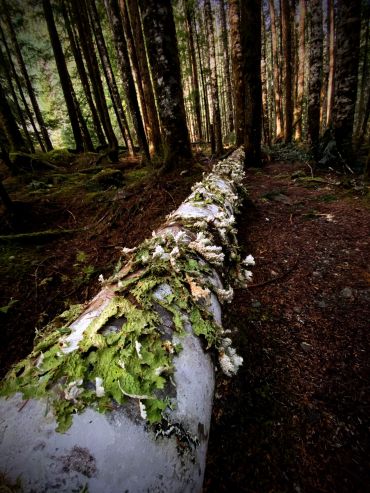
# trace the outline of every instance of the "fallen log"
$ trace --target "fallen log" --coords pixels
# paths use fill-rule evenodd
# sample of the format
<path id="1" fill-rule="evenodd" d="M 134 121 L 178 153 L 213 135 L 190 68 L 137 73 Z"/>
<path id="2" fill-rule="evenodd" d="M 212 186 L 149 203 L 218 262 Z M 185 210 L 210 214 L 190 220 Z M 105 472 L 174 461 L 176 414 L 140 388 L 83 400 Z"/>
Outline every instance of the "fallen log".
<path id="1" fill-rule="evenodd" d="M 0 471 L 11 481 L 20 480 L 23 491 L 67 492 L 71 491 L 108 492 L 198 492 L 202 487 L 214 388 L 214 364 L 228 376 L 235 374 L 242 363 L 222 325 L 221 304 L 232 300 L 233 290 L 228 281 L 244 284 L 252 279 L 249 265 L 255 262 L 250 255 L 242 262 L 238 250 L 234 216 L 241 202 L 244 152 L 240 149 L 215 165 L 212 173 L 194 186 L 191 194 L 151 237 L 135 249 L 122 249 L 127 261 L 119 272 L 106 281 L 101 277 L 102 289 L 88 304 L 73 307 L 53 321 L 36 339 L 32 354 L 11 369 L 0 388 Z"/>

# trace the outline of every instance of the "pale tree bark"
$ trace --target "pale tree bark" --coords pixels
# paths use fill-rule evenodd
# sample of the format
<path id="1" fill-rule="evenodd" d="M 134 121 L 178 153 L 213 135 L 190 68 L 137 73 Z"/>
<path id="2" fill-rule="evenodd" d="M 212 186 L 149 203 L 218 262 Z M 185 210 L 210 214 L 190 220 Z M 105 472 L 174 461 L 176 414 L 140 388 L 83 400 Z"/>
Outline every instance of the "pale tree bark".
<path id="1" fill-rule="evenodd" d="M 322 79 L 323 61 L 323 21 L 322 0 L 311 0 L 310 4 L 311 24 L 310 33 L 309 72 L 308 99 L 307 130 L 308 140 L 315 154 L 317 153 L 317 148 L 320 132 L 320 100 Z"/>
<path id="2" fill-rule="evenodd" d="M 210 115 L 206 80 L 204 72 L 204 63 L 203 63 L 201 50 L 198 29 L 194 19 L 194 25 L 195 41 L 196 45 L 199 64 L 200 77 L 202 90 L 202 97 L 204 109 L 205 131 L 205 137 L 208 142 L 211 137 L 210 122 Z"/>
<path id="3" fill-rule="evenodd" d="M 326 121 L 326 126 L 327 128 L 331 127 L 332 123 L 332 116 L 334 101 L 334 84 L 335 62 L 335 19 L 334 4 L 334 0 L 327 0 L 327 9 L 329 20 L 329 70 L 328 81 L 327 98 Z"/>
<path id="4" fill-rule="evenodd" d="M 306 14 L 306 0 L 299 0 L 299 24 L 298 47 L 298 63 L 297 86 L 297 94 L 294 118 L 295 138 L 298 142 L 302 140 L 303 107 L 305 78 L 305 36 Z"/>
<path id="5" fill-rule="evenodd" d="M 262 96 L 262 120 L 263 136 L 263 140 L 266 145 L 270 145 L 271 141 L 270 136 L 271 136 L 270 127 L 269 113 L 268 96 L 268 82 L 267 59 L 267 48 L 266 50 L 267 40 L 265 22 L 264 16 L 262 11 L 261 25 L 262 23 L 262 39 L 261 74 Z"/>
<path id="6" fill-rule="evenodd" d="M 275 103 L 275 123 L 276 127 L 275 138 L 277 140 L 281 140 L 283 133 L 283 125 L 282 102 L 281 80 L 280 73 L 279 65 L 280 63 L 278 38 L 276 24 L 276 16 L 275 9 L 274 0 L 269 0 L 269 6 L 271 22 L 271 38 L 272 52 L 273 74 L 274 87 Z"/>
<path id="7" fill-rule="evenodd" d="M 118 89 L 109 56 L 104 37 L 100 21 L 98 12 L 96 7 L 95 0 L 92 0 L 89 4 L 90 6 L 89 13 L 93 27 L 94 34 L 103 70 L 114 109 L 119 127 L 130 156 L 134 156 L 134 147 L 127 119 L 123 107 L 121 98 Z"/>
<path id="8" fill-rule="evenodd" d="M 233 132 L 234 128 L 233 110 L 232 91 L 231 84 L 229 47 L 228 36 L 228 29 L 226 19 L 226 13 L 225 0 L 221 0 L 220 3 L 221 30 L 221 35 L 223 51 L 224 69 L 226 97 L 226 111 L 228 126 L 228 132 Z"/>
<path id="9" fill-rule="evenodd" d="M 11 42 L 15 51 L 17 61 L 21 71 L 23 79 L 24 79 L 32 106 L 43 137 L 45 146 L 47 151 L 53 150 L 53 147 L 39 106 L 36 95 L 29 76 L 17 38 L 9 13 L 6 3 L 3 0 L 1 4 L 6 23 L 10 36 Z"/>
<path id="10" fill-rule="evenodd" d="M 158 154 L 161 150 L 162 142 L 160 126 L 158 114 L 156 106 L 154 92 L 149 69 L 144 38 L 142 28 L 139 8 L 137 0 L 124 0 L 128 11 L 138 60 L 142 86 L 150 124 L 151 140 L 149 143 L 151 153 Z"/>
<path id="11" fill-rule="evenodd" d="M 243 66 L 243 78 L 245 86 L 245 132 L 244 136 L 245 158 L 245 164 L 249 166 L 260 166 L 261 132 L 262 99 L 261 80 L 261 1 L 257 0 L 245 0 L 241 5 L 241 34 L 242 48 L 245 58 Z"/>
<path id="12" fill-rule="evenodd" d="M 289 0 L 281 0 L 281 15 L 282 37 L 283 68 L 283 78 L 284 100 L 284 140 L 286 144 L 292 141 L 293 120 L 293 111 L 292 88 L 292 43 L 291 20 L 291 12 Z"/>
<path id="13" fill-rule="evenodd" d="M 140 148 L 144 154 L 145 158 L 150 161 L 150 153 L 138 102 L 135 86 L 130 67 L 130 64 L 126 41 L 124 36 L 123 29 L 118 2 L 118 0 L 104 0 L 104 2 L 112 30 L 122 81 L 136 134 Z"/>
<path id="14" fill-rule="evenodd" d="M 189 134 L 187 126 L 181 80 L 180 65 L 172 7 L 171 3 L 164 0 L 159 1 L 151 0 L 141 0 L 140 5 L 148 55 L 153 77 L 153 82 L 157 97 L 158 112 L 162 128 L 163 142 L 163 157 L 165 166 L 169 169 L 174 169 L 184 160 L 190 159 L 192 155 Z"/>
<path id="15" fill-rule="evenodd" d="M 47 491 L 51 484 L 62 484 L 65 491 L 117 492 L 122 491 L 198 492 L 202 489 L 215 383 L 214 366 L 216 362 L 227 378 L 235 375 L 243 361 L 236 353 L 222 326 L 222 304 L 233 300 L 233 288 L 223 282 L 232 267 L 235 285 L 245 287 L 252 277 L 249 267 L 255 261 L 250 255 L 238 264 L 235 259 L 239 250 L 235 229 L 235 214 L 241 206 L 241 183 L 243 179 L 243 151 L 239 149 L 215 166 L 210 174 L 197 184 L 189 197 L 168 218 L 149 240 L 134 249 L 123 249 L 126 256 L 123 268 L 108 279 L 95 297 L 77 310 L 65 312 L 40 333 L 30 355 L 11 369 L 1 385 L 0 411 L 3 421 L 0 456 L 7 467 L 7 477 L 14 482 L 19 476 L 30 491 Z M 72 462 L 83 465 L 84 474 L 71 474 L 70 468 L 60 466 Z M 214 362 L 204 349 L 206 345 L 215 353 Z"/>
<path id="16" fill-rule="evenodd" d="M 204 0 L 204 10 L 205 20 L 209 51 L 210 73 L 211 104 L 212 111 L 211 122 L 213 127 L 215 139 L 215 151 L 216 155 L 220 155 L 223 151 L 222 136 L 221 113 L 220 112 L 220 102 L 218 86 L 218 82 L 216 60 L 216 55 L 213 20 L 213 17 L 210 0 Z"/>
<path id="17" fill-rule="evenodd" d="M 352 141 L 358 78 L 358 66 L 361 22 L 361 0 L 353 0 L 349 2 L 344 0 L 338 0 L 337 54 L 336 69 L 335 99 L 334 106 L 334 133 L 338 148 L 342 154 L 343 158 L 348 161 L 353 157 L 352 147 Z"/>
<path id="18" fill-rule="evenodd" d="M 196 120 L 196 140 L 203 141 L 202 123 L 201 110 L 200 95 L 198 75 L 198 70 L 196 57 L 194 36 L 193 19 L 193 9 L 188 0 L 183 0 L 185 15 L 185 23 L 187 32 L 188 48 L 190 59 L 191 68 L 192 90 L 195 116 Z"/>
<path id="19" fill-rule="evenodd" d="M 240 34 L 240 11 L 239 0 L 229 0 L 228 5 L 229 3 L 229 20 L 231 43 L 232 78 L 233 86 L 234 112 L 234 116 L 236 140 L 236 145 L 240 145 L 244 142 L 245 124 L 244 116 L 245 112 L 245 95 L 243 79 L 243 55 Z"/>

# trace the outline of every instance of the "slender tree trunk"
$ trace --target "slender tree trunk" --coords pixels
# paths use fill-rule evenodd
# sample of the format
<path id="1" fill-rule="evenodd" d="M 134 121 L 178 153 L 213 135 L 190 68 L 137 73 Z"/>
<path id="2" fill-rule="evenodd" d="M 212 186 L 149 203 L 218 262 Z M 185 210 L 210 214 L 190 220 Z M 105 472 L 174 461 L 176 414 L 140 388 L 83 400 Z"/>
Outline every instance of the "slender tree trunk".
<path id="1" fill-rule="evenodd" d="M 11 70 L 8 69 L 11 67 L 8 67 L 1 48 L 0 49 L 0 66 L 5 67 L 4 73 L 7 83 L 9 89 L 16 109 L 17 115 L 17 119 L 20 123 L 21 126 L 28 145 L 28 149 L 31 153 L 35 153 L 35 148 L 27 127 L 27 124 L 23 115 L 14 86 L 13 81 L 11 75 Z"/>
<path id="2" fill-rule="evenodd" d="M 349 2 L 345 0 L 338 0 L 338 14 L 337 47 L 336 80 L 334 110 L 334 131 L 337 144 L 340 151 L 345 160 L 352 158 L 352 140 L 355 108 L 357 92 L 359 47 L 360 41 L 361 15 L 361 0 L 352 0 Z"/>
<path id="3" fill-rule="evenodd" d="M 241 33 L 242 49 L 245 56 L 245 61 L 243 67 L 243 78 L 245 86 L 245 133 L 244 137 L 245 155 L 245 164 L 249 166 L 260 166 L 261 126 L 262 101 L 261 86 L 261 0 L 245 0 L 241 5 Z"/>
<path id="4" fill-rule="evenodd" d="M 106 101 L 97 58 L 92 37 L 92 32 L 88 17 L 87 8 L 84 0 L 77 5 L 74 1 L 71 4 L 73 11 L 75 20 L 79 34 L 79 38 L 86 63 L 88 72 L 90 79 L 96 106 L 110 149 L 115 153 L 118 148 L 118 142 L 113 130 Z"/>
<path id="5" fill-rule="evenodd" d="M 74 137 L 77 151 L 79 152 L 83 151 L 83 139 L 75 104 L 75 99 L 73 96 L 73 89 L 72 85 L 66 64 L 62 48 L 56 28 L 51 6 L 50 0 L 43 0 L 43 6 L 44 14 L 47 25 L 57 67 L 60 81 L 62 88 Z"/>
<path id="6" fill-rule="evenodd" d="M 196 24 L 194 20 L 194 28 L 197 51 L 199 63 L 200 74 L 202 89 L 204 109 L 205 121 L 205 127 L 206 141 L 210 141 L 211 136 L 210 127 L 210 116 L 208 99 L 207 88 L 204 71 L 204 68 L 201 53 L 200 45 L 199 36 Z"/>
<path id="7" fill-rule="evenodd" d="M 72 51 L 75 61 L 84 92 L 92 117 L 94 129 L 100 145 L 105 146 L 106 142 L 104 134 L 97 110 L 95 106 L 91 92 L 90 86 L 83 59 L 78 43 L 78 38 L 71 25 L 71 21 L 72 15 L 67 4 L 62 0 L 61 5 L 62 12 L 70 43 Z"/>
<path id="8" fill-rule="evenodd" d="M 267 66 L 267 50 L 266 48 L 267 42 L 265 24 L 264 16 L 262 11 L 262 46 L 261 69 L 262 98 L 262 117 L 264 142 L 266 145 L 270 145 L 270 126 L 269 122 L 268 99 L 268 89 L 267 85 L 268 81 Z"/>
<path id="9" fill-rule="evenodd" d="M 320 100 L 322 79 L 323 61 L 323 23 L 322 0 L 311 0 L 310 4 L 311 24 L 310 49 L 309 56 L 309 73 L 308 100 L 307 128 L 308 134 L 308 140 L 312 147 L 315 154 L 317 154 L 317 148 L 320 132 Z"/>
<path id="10" fill-rule="evenodd" d="M 299 0 L 299 29 L 298 52 L 298 60 L 297 94 L 294 119 L 295 134 L 295 138 L 298 142 L 302 140 L 303 107 L 305 75 L 305 41 L 306 7 L 306 0 Z"/>
<path id="11" fill-rule="evenodd" d="M 38 122 L 40 127 L 41 133 L 43 137 L 47 151 L 53 150 L 53 147 L 40 109 L 38 103 L 31 81 L 29 77 L 25 63 L 18 43 L 15 31 L 13 27 L 9 13 L 9 10 L 4 2 L 2 2 L 2 6 L 4 15 L 9 32 L 11 40 L 22 75 L 26 84 L 27 90 Z"/>
<path id="12" fill-rule="evenodd" d="M 367 130 L 370 114 L 370 93 L 368 90 L 367 102 L 365 107 L 364 114 L 360 131 L 357 145 L 358 149 L 361 147 L 367 134 L 369 138 L 369 133 L 368 135 Z"/>
<path id="13" fill-rule="evenodd" d="M 233 111 L 232 92 L 231 84 L 230 67 L 230 62 L 228 36 L 228 30 L 226 20 L 225 0 L 220 0 L 221 27 L 222 44 L 223 50 L 224 70 L 226 86 L 226 110 L 228 125 L 228 131 L 233 133 L 234 127 Z"/>
<path id="14" fill-rule="evenodd" d="M 20 79 L 19 78 L 16 70 L 14 64 L 11 54 L 3 29 L 0 24 L 0 36 L 6 51 L 7 57 L 11 71 L 12 76 L 16 84 L 21 100 L 29 121 L 32 127 L 33 131 L 42 151 L 45 152 L 46 150 L 44 143 L 37 128 L 33 115 L 26 100 Z"/>
<path id="15" fill-rule="evenodd" d="M 332 117 L 334 102 L 334 89 L 335 59 L 335 19 L 334 4 L 334 0 L 327 0 L 327 8 L 329 19 L 329 68 L 328 87 L 327 100 L 326 121 L 326 125 L 328 129 L 332 124 Z"/>
<path id="16" fill-rule="evenodd" d="M 139 65 L 139 71 L 147 110 L 150 124 L 151 139 L 150 146 L 150 152 L 156 154 L 160 153 L 162 148 L 162 140 L 159 120 L 151 78 L 147 59 L 145 43 L 141 22 L 140 13 L 137 0 L 124 0 L 128 11 Z"/>
<path id="17" fill-rule="evenodd" d="M 243 77 L 243 56 L 240 35 L 240 17 L 239 0 L 229 0 L 229 21 L 231 40 L 232 81 L 233 83 L 234 109 L 234 116 L 236 140 L 236 145 L 238 146 L 242 144 L 244 140 L 244 134 L 245 122 L 244 118 L 245 110 L 245 99 Z"/>
<path id="18" fill-rule="evenodd" d="M 193 12 L 188 0 L 184 0 L 185 21 L 187 33 L 188 47 L 190 58 L 191 71 L 192 89 L 194 107 L 194 111 L 196 119 L 196 140 L 203 141 L 200 96 L 198 77 L 198 71 L 196 57 L 194 40 L 193 19 Z"/>
<path id="19" fill-rule="evenodd" d="M 210 71 L 210 79 L 212 110 L 212 122 L 215 138 L 215 149 L 216 155 L 220 155 L 223 152 L 222 137 L 221 116 L 220 111 L 220 103 L 218 87 L 218 83 L 216 61 L 215 41 L 214 36 L 213 18 L 210 0 L 205 0 L 204 4 L 205 22 L 209 49 Z"/>
<path id="20" fill-rule="evenodd" d="M 368 80 L 369 76 L 368 71 L 368 59 L 369 55 L 368 51 L 369 47 L 369 20 L 368 16 L 365 16 L 365 28 L 364 39 L 363 56 L 363 60 L 361 74 L 361 78 L 360 95 L 358 101 L 358 110 L 356 130 L 356 134 L 359 144 L 360 142 L 360 136 L 362 132 L 362 125 L 366 108 L 366 96 L 369 91 L 370 86 Z"/>
<path id="21" fill-rule="evenodd" d="M 8 212 L 12 212 L 14 208 L 13 207 L 13 203 L 3 184 L 1 180 L 0 181 L 0 197 L 3 203 L 5 208 Z"/>
<path id="22" fill-rule="evenodd" d="M 282 34 L 283 65 L 283 74 L 284 102 L 284 137 L 285 143 L 291 142 L 292 138 L 293 109 L 292 98 L 292 69 L 291 30 L 291 20 L 289 0 L 281 0 L 281 12 Z"/>
<path id="23" fill-rule="evenodd" d="M 273 73 L 275 101 L 275 109 L 276 131 L 275 139 L 278 140 L 282 138 L 282 132 L 283 130 L 282 125 L 283 121 L 282 108 L 282 96 L 280 80 L 280 76 L 279 63 L 280 63 L 278 39 L 276 27 L 276 20 L 274 0 L 269 0 L 269 6 L 271 22 L 272 46 L 272 53 Z"/>
<path id="24" fill-rule="evenodd" d="M 27 151 L 26 146 L 24 140 L 18 127 L 6 97 L 4 89 L 0 82 L 0 125 L 9 143 L 10 151 Z"/>
<path id="25" fill-rule="evenodd" d="M 169 168 L 175 168 L 178 161 L 182 159 L 190 159 L 192 155 L 188 130 L 187 126 L 181 80 L 180 65 L 172 7 L 171 3 L 165 0 L 141 0 L 140 4 L 145 36 L 147 41 L 148 54 L 157 96 L 158 111 L 163 131 L 164 151 L 164 157 L 165 165 Z"/>
<path id="26" fill-rule="evenodd" d="M 146 159 L 150 160 L 150 154 L 139 106 L 136 93 L 135 86 L 130 67 L 130 64 L 126 41 L 124 37 L 123 29 L 119 9 L 118 0 L 104 0 L 104 2 L 108 15 L 113 34 L 122 80 L 131 114 L 139 145 L 144 154 Z"/>
<path id="27" fill-rule="evenodd" d="M 96 7 L 95 0 L 92 0 L 89 4 L 90 6 L 89 13 L 101 62 L 101 63 L 114 109 L 123 139 L 128 149 L 129 155 L 134 156 L 134 147 L 127 119 L 123 107 L 121 98 L 118 89 L 109 56 L 104 37 L 100 21 L 98 12 Z"/>

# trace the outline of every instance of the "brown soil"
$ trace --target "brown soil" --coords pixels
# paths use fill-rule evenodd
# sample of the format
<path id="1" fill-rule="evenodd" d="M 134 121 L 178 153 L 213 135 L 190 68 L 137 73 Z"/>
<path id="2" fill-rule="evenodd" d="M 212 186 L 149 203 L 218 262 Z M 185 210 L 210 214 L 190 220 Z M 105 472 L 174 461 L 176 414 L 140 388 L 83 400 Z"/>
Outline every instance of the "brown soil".
<path id="1" fill-rule="evenodd" d="M 369 200 L 352 190 L 322 182 L 314 184 L 291 179 L 292 172 L 301 169 L 310 175 L 310 170 L 299 164 L 274 163 L 265 167 L 263 172 L 249 170 L 246 183 L 251 195 L 239 221 L 239 239 L 244 252 L 253 254 L 256 261 L 253 284 L 246 290 L 238 290 L 227 316 L 227 325 L 235 332 L 234 339 L 245 364 L 233 380 L 219 379 L 214 408 L 204 492 L 236 491 L 255 492 L 369 492 L 370 478 L 370 216 Z M 338 176 L 323 175 L 326 182 L 339 182 Z"/>
<path id="2" fill-rule="evenodd" d="M 295 171 L 311 172 L 305 165 L 278 162 L 266 165 L 263 170 L 249 170 L 246 182 L 251 197 L 238 220 L 239 240 L 244 254 L 252 253 L 256 260 L 253 285 L 238 292 L 225 317 L 225 325 L 233 331 L 233 338 L 245 363 L 234 379 L 218 378 L 204 490 L 208 493 L 220 491 L 273 492 L 366 492 L 370 483 L 370 309 L 370 239 L 369 201 L 351 187 L 345 188 L 338 176 L 325 174 L 318 182 L 290 178 Z M 15 222 L 3 210 L 0 219 L 0 234 L 53 229 L 79 229 L 50 239 L 0 243 L 1 306 L 6 306 L 12 298 L 17 301 L 6 313 L 1 313 L 0 352 L 2 373 L 31 349 L 35 326 L 39 328 L 68 305 L 84 301 L 99 290 L 98 275 L 109 276 L 120 257 L 120 247 L 138 245 L 188 195 L 191 185 L 210 164 L 206 161 L 185 175 L 171 174 L 162 179 L 144 172 L 137 162 L 123 158 L 115 168 L 122 170 L 124 181 L 122 189 L 109 186 L 103 190 L 90 190 L 89 177 L 81 177 L 68 185 L 54 173 L 23 179 L 8 178 L 5 183 L 22 214 Z M 31 180 L 39 180 L 54 185 L 32 191 Z M 76 174 L 87 164 L 76 163 L 69 171 Z"/>

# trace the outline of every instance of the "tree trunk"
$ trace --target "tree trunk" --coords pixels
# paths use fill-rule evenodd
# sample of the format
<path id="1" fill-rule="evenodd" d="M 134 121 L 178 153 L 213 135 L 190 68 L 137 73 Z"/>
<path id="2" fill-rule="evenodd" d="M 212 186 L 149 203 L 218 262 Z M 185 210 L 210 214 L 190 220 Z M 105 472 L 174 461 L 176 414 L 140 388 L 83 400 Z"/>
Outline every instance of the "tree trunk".
<path id="1" fill-rule="evenodd" d="M 261 2 L 257 0 L 245 0 L 241 5 L 241 31 L 242 51 L 245 57 L 243 68 L 243 78 L 245 86 L 245 132 L 244 136 L 245 158 L 246 165 L 257 167 L 261 165 L 260 158 L 261 134 L 262 97 L 261 88 Z"/>
<path id="2" fill-rule="evenodd" d="M 365 15 L 365 22 L 364 45 L 362 50 L 363 56 L 361 74 L 361 78 L 360 95 L 358 99 L 358 109 L 356 131 L 356 135 L 358 143 L 358 147 L 361 146 L 363 139 L 363 134 L 362 129 L 363 127 L 364 115 L 366 111 L 366 97 L 370 92 L 368 64 L 369 52 L 369 15 Z M 366 125 L 365 128 L 366 131 Z"/>
<path id="3" fill-rule="evenodd" d="M 349 160 L 353 156 L 352 149 L 352 140 L 355 108 L 357 92 L 357 84 L 359 51 L 361 20 L 361 0 L 352 0 L 348 2 L 344 0 L 338 0 L 338 14 L 337 47 L 336 80 L 334 110 L 334 133 L 338 148 L 345 160 Z"/>
<path id="4" fill-rule="evenodd" d="M 308 140 L 313 149 L 314 153 L 317 158 L 317 146 L 319 141 L 320 129 L 320 100 L 322 79 L 323 61 L 323 23 L 322 0 L 311 0 L 310 6 L 311 27 L 309 61 L 309 75 L 308 98 L 307 131 Z"/>
<path id="5" fill-rule="evenodd" d="M 75 141 L 77 152 L 82 152 L 84 148 L 83 139 L 79 122 L 78 114 L 76 110 L 76 99 L 73 93 L 74 91 L 68 71 L 59 37 L 57 32 L 53 15 L 51 5 L 49 0 L 43 0 L 43 6 L 44 14 L 47 25 L 55 60 L 57 67 L 60 81 L 62 88 Z"/>
<path id="6" fill-rule="evenodd" d="M 262 45 L 261 68 L 261 75 L 262 97 L 262 118 L 263 136 L 263 140 L 265 145 L 270 146 L 271 142 L 270 122 L 269 115 L 268 92 L 268 81 L 267 58 L 267 40 L 265 22 L 264 16 L 262 11 L 262 17 L 261 21 L 262 25 Z"/>
<path id="7" fill-rule="evenodd" d="M 0 36 L 6 51 L 7 57 L 11 71 L 12 76 L 16 84 L 21 100 L 29 121 L 32 127 L 35 136 L 39 144 L 42 151 L 45 152 L 46 150 L 44 143 L 36 126 L 33 115 L 26 100 L 22 86 L 16 70 L 14 64 L 11 54 L 3 29 L 0 24 Z"/>
<path id="8" fill-rule="evenodd" d="M 231 81 L 230 70 L 230 62 L 228 36 L 228 29 L 226 19 L 225 0 L 221 0 L 220 3 L 221 25 L 221 33 L 223 53 L 224 67 L 224 71 L 226 86 L 226 111 L 228 126 L 228 132 L 233 132 L 234 130 L 233 108 L 232 95 Z"/>
<path id="9" fill-rule="evenodd" d="M 7 83 L 9 89 L 15 106 L 17 115 L 17 119 L 20 123 L 25 137 L 27 142 L 28 151 L 34 154 L 35 150 L 34 145 L 28 130 L 26 121 L 19 103 L 11 75 L 10 67 L 8 67 L 1 48 L 0 49 L 0 66 L 4 67 L 5 76 Z"/>
<path id="10" fill-rule="evenodd" d="M 193 22 L 193 10 L 188 0 L 184 0 L 185 22 L 187 34 L 188 46 L 189 53 L 190 57 L 191 73 L 193 101 L 194 105 L 194 111 L 196 119 L 196 134 L 195 139 L 201 141 L 203 140 L 202 123 L 201 113 L 200 94 L 198 78 L 198 72 L 196 56 L 195 49 L 194 37 Z"/>
<path id="11" fill-rule="evenodd" d="M 78 72 L 84 92 L 92 117 L 94 129 L 100 145 L 105 147 L 106 141 L 97 110 L 94 103 L 90 88 L 89 82 L 80 48 L 78 44 L 78 37 L 71 24 L 70 19 L 73 18 L 68 5 L 65 4 L 64 0 L 61 3 L 61 8 L 70 43 Z"/>
<path id="12" fill-rule="evenodd" d="M 164 0 L 157 1 L 153 0 L 142 0 L 140 4 L 145 37 L 147 42 L 148 57 L 152 71 L 154 85 L 157 97 L 158 111 L 162 127 L 164 147 L 163 151 L 165 165 L 169 168 L 175 168 L 179 160 L 192 158 L 189 135 L 187 127 L 181 80 L 180 65 L 172 7 L 171 3 Z"/>
<path id="13" fill-rule="evenodd" d="M 136 93 L 135 86 L 130 67 L 130 64 L 126 41 L 124 37 L 123 29 L 119 9 L 118 0 L 104 0 L 105 7 L 107 11 L 112 31 L 119 65 L 123 84 L 125 91 L 127 100 L 130 110 L 139 145 L 146 159 L 150 160 L 150 154 L 142 119 Z"/>
<path id="14" fill-rule="evenodd" d="M 326 127 L 328 128 L 332 126 L 332 117 L 334 102 L 334 88 L 335 80 L 334 82 L 335 64 L 335 19 L 334 4 L 334 0 L 327 0 L 327 10 L 329 18 L 329 67 L 328 86 L 327 99 L 326 122 Z"/>
<path id="15" fill-rule="evenodd" d="M 147 57 L 144 37 L 141 22 L 140 13 L 137 0 L 124 0 L 128 11 L 139 65 L 139 71 L 147 110 L 149 119 L 151 136 L 151 140 L 149 143 L 151 154 L 160 154 L 162 147 L 162 140 L 159 120 L 150 73 Z"/>
<path id="16" fill-rule="evenodd" d="M 273 74 L 275 101 L 275 114 L 276 126 L 275 139 L 279 141 L 282 137 L 283 128 L 282 101 L 282 96 L 280 75 L 279 64 L 280 63 L 278 38 L 277 34 L 275 9 L 274 0 L 269 0 L 269 6 L 271 22 L 271 34 L 272 52 Z"/>
<path id="17" fill-rule="evenodd" d="M 153 236 L 128 255 L 128 261 L 119 272 L 106 281 L 100 292 L 77 312 L 75 307 L 51 323 L 38 339 L 30 356 L 13 367 L 1 385 L 0 407 L 3 425 L 0 455 L 10 481 L 20 477 L 30 491 L 47 491 L 51 484 L 63 485 L 64 491 L 115 492 L 122 491 L 198 492 L 202 489 L 214 389 L 214 364 L 202 347 L 200 335 L 215 352 L 220 369 L 229 377 L 235 374 L 242 362 L 223 331 L 221 303 L 232 300 L 233 288 L 223 285 L 220 275 L 232 266 L 240 283 L 245 286 L 251 275 L 247 267 L 255 261 L 249 256 L 239 265 L 233 260 L 238 249 L 236 235 L 232 233 L 235 223 L 234 215 L 240 205 L 238 184 L 243 180 L 243 152 L 239 149 L 226 160 L 219 163 Z M 73 463 L 83 474 L 71 474 L 70 467 L 61 467 Z"/>
<path id="18" fill-rule="evenodd" d="M 293 108 L 292 93 L 292 56 L 291 43 L 292 39 L 291 28 L 291 18 L 289 0 L 281 0 L 281 12 L 282 34 L 283 67 L 283 77 L 284 99 L 284 139 L 285 143 L 290 143 L 292 139 Z"/>
<path id="19" fill-rule="evenodd" d="M 204 65 L 202 60 L 200 44 L 199 36 L 195 20 L 194 18 L 194 25 L 195 39 L 197 48 L 197 52 L 199 61 L 200 75 L 201 79 L 202 91 L 204 107 L 205 123 L 205 129 L 206 141 L 210 141 L 211 139 L 210 114 L 207 90 L 207 86 L 205 78 L 204 69 Z"/>
<path id="20" fill-rule="evenodd" d="M 243 59 L 242 46 L 240 36 L 240 15 L 239 0 L 229 0 L 229 21 L 231 37 L 231 49 L 232 71 L 234 103 L 235 124 L 236 142 L 237 146 L 242 144 L 244 140 L 245 126 L 245 121 L 244 117 L 245 113 L 245 98 L 243 78 Z"/>
<path id="21" fill-rule="evenodd" d="M 2 2 L 2 6 L 5 19 L 7 27 L 9 31 L 11 40 L 22 75 L 26 84 L 27 89 L 35 114 L 37 120 L 42 134 L 47 151 L 53 150 L 53 147 L 40 109 L 38 103 L 31 81 L 29 77 L 25 63 L 18 43 L 15 31 L 13 27 L 9 13 L 9 10 L 4 2 Z"/>
<path id="22" fill-rule="evenodd" d="M 0 125 L 8 141 L 9 146 L 11 152 L 20 151 L 26 152 L 27 149 L 24 140 L 18 127 L 6 97 L 4 89 L 0 82 Z"/>
<path id="23" fill-rule="evenodd" d="M 127 147 L 130 156 L 134 156 L 134 147 L 127 119 L 123 107 L 121 98 L 118 89 L 109 56 L 104 37 L 100 21 L 98 12 L 96 7 L 95 0 L 92 0 L 89 4 L 90 8 L 89 13 L 101 62 L 101 63 L 116 116 L 119 127 L 124 141 Z"/>
<path id="24" fill-rule="evenodd" d="M 223 153 L 222 137 L 222 131 L 221 122 L 220 105 L 217 74 L 216 59 L 215 42 L 214 35 L 213 18 L 210 0 L 204 0 L 204 11 L 209 53 L 210 67 L 210 77 L 211 99 L 212 116 L 211 117 L 215 138 L 215 150 L 217 156 Z"/>
<path id="25" fill-rule="evenodd" d="M 305 75 L 305 41 L 306 7 L 306 0 L 300 0 L 299 5 L 299 25 L 298 58 L 299 60 L 298 65 L 297 88 L 297 94 L 294 119 L 295 134 L 295 138 L 298 142 L 302 140 L 303 107 Z"/>

